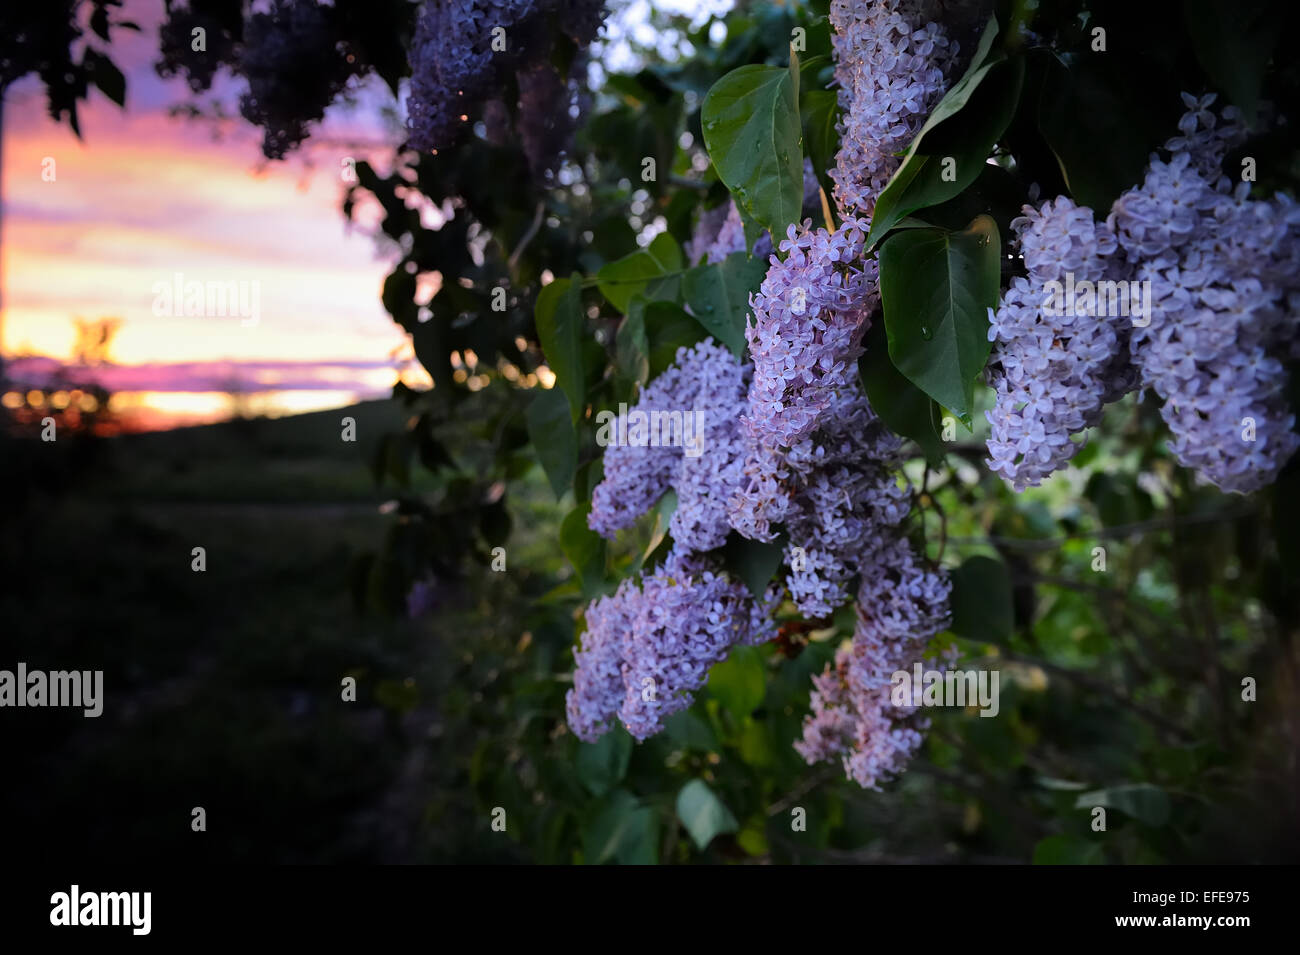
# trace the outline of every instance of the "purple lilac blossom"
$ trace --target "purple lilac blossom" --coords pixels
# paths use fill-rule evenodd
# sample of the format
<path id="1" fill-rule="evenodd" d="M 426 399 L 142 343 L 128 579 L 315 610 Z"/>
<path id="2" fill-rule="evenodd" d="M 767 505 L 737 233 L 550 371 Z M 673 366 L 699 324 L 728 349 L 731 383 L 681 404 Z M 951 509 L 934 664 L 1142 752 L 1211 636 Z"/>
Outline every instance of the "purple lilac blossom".
<path id="1" fill-rule="evenodd" d="M 629 527 L 671 487 L 679 499 L 671 523 L 672 539 L 688 553 L 709 550 L 722 545 L 728 533 L 727 507 L 731 488 L 739 481 L 744 458 L 737 420 L 746 406 L 750 370 L 710 337 L 691 347 L 679 348 L 676 363 L 648 384 L 632 411 L 668 413 L 683 419 L 682 444 L 670 446 L 637 446 L 621 441 L 605 449 L 604 476 L 593 492 L 588 527 L 608 538 Z M 695 447 L 683 447 L 689 438 Z M 704 426 L 696 431 L 697 421 Z"/>
<path id="2" fill-rule="evenodd" d="M 801 441 L 785 459 L 793 479 L 786 489 L 790 495 L 785 522 L 788 537 L 786 582 L 797 610 L 811 619 L 829 616 L 849 598 L 848 583 L 854 574 L 865 571 L 881 541 L 889 538 L 910 509 L 910 488 L 900 480 L 897 469 L 902 442 L 876 418 L 859 386 L 855 382 L 839 391 L 824 428 L 813 437 Z M 802 550 L 797 561 L 795 546 Z"/>
<path id="3" fill-rule="evenodd" d="M 240 112 L 247 121 L 264 128 L 263 151 L 268 158 L 281 159 L 307 137 L 309 123 L 320 120 L 330 104 L 343 89 L 349 77 L 365 68 L 345 52 L 333 20 L 333 10 L 310 0 L 275 0 L 266 12 L 253 13 L 246 23 L 237 70 L 247 78 L 248 88 L 240 99 Z"/>
<path id="4" fill-rule="evenodd" d="M 793 225 L 779 248 L 788 255 L 784 261 L 774 256 L 758 293 L 751 298 L 753 322 L 745 330 L 754 367 L 748 411 L 740 423 L 750 450 L 745 467 L 745 480 L 732 504 L 731 524 L 745 536 L 768 541 L 776 535 L 771 526 L 785 521 L 790 502 L 789 450 L 815 431 L 841 393 L 857 384 L 857 364 L 870 314 L 878 302 L 874 261 L 861 259 L 866 220 L 847 220 L 833 234 L 824 229 L 812 230 L 810 221 L 797 230 Z"/>
<path id="5" fill-rule="evenodd" d="M 994 345 L 986 375 L 995 393 L 995 407 L 985 413 L 992 429 L 988 442 L 990 469 L 1002 475 L 1018 491 L 1037 485 L 1065 464 L 1083 447 L 1071 437 L 1099 422 L 1104 402 L 1130 391 L 1135 381 L 1127 357 L 1130 316 L 1106 313 L 1110 304 L 1066 292 L 1128 277 L 1128 270 L 1109 225 L 1095 223 L 1092 211 L 1062 196 L 1035 209 L 1025 205 L 1022 216 L 1013 220 L 1028 275 L 1013 279 L 996 312 L 991 312 L 988 336 Z"/>
<path id="6" fill-rule="evenodd" d="M 587 629 L 580 639 L 580 647 L 574 651 L 575 663 L 573 686 L 566 695 L 566 709 L 569 726 L 578 738 L 589 743 L 594 742 L 611 726 L 625 695 L 622 670 L 622 641 L 631 628 L 631 618 L 642 598 L 632 579 L 623 581 L 615 594 L 595 599 L 584 611 Z"/>
<path id="7" fill-rule="evenodd" d="M 1116 200 L 1111 217 L 1121 246 L 1137 264 L 1137 278 L 1151 283 L 1152 313 L 1148 324 L 1132 329 L 1131 352 L 1144 384 L 1165 400 L 1161 410 L 1173 438 L 1169 446 L 1179 462 L 1222 490 L 1249 493 L 1272 482 L 1300 444 L 1285 391 L 1287 376 L 1281 359 L 1297 356 L 1300 307 L 1300 207 L 1281 192 L 1269 199 L 1251 199 L 1249 182 L 1235 183 L 1219 171 L 1227 151 L 1245 137 L 1236 108 L 1222 109 L 1223 126 L 1211 110 L 1214 95 L 1198 98 L 1183 94 L 1187 110 L 1179 124 L 1180 135 L 1166 143 L 1169 161 L 1153 156 L 1143 183 Z"/>
<path id="8" fill-rule="evenodd" d="M 739 418 L 746 409 L 751 367 L 742 364 L 725 348 L 708 339 L 689 352 L 689 366 L 697 379 L 694 399 L 688 410 L 703 424 L 703 431 L 692 436 L 699 442 L 698 447 L 685 449 L 671 484 L 677 496 L 677 505 L 670 522 L 670 530 L 674 543 L 686 552 L 702 552 L 723 546 L 730 529 L 728 507 L 732 491 L 741 481 L 745 459 L 745 447 L 740 433 Z"/>
<path id="9" fill-rule="evenodd" d="M 919 0 L 832 0 L 829 11 L 839 104 L 843 112 L 838 127 L 840 147 L 831 177 L 835 183 L 834 197 L 843 218 L 872 215 L 877 197 L 899 166 L 904 152 L 947 87 L 945 74 L 953 71 L 958 49 L 943 26 L 934 21 L 941 8 L 936 3 Z"/>
<path id="10" fill-rule="evenodd" d="M 810 714 L 805 718 L 803 737 L 794 747 L 810 763 L 840 758 L 849 777 L 865 788 L 873 788 L 902 771 L 921 743 L 927 725 L 915 706 L 896 706 L 890 693 L 893 672 L 910 670 L 921 658 L 930 639 L 947 625 L 950 584 L 942 573 L 921 566 L 906 539 L 897 535 L 882 546 L 863 575 L 858 594 L 857 625 L 850 650 L 838 650 L 834 663 L 814 679 Z"/>
<path id="11" fill-rule="evenodd" d="M 416 580 L 407 595 L 406 602 L 407 616 L 412 619 L 418 618 L 427 614 L 436 608 L 440 601 L 440 597 L 436 580 Z"/>
<path id="12" fill-rule="evenodd" d="M 525 145 L 546 141 L 549 148 L 572 121 L 573 85 L 560 92 L 555 78 L 541 66 L 548 63 L 550 48 L 548 21 L 552 17 L 581 50 L 592 41 L 604 17 L 603 3 L 590 0 L 425 0 L 417 14 L 415 34 L 410 48 L 411 84 L 407 122 L 411 145 L 420 150 L 436 150 L 453 144 L 467 126 L 470 115 L 482 102 L 501 89 L 509 71 L 515 71 L 521 90 L 520 103 Z M 551 149 L 540 149 L 528 156 L 535 169 L 552 167 Z M 492 49 L 496 36 L 504 40 L 504 49 Z M 527 83 L 538 81 L 539 89 L 529 92 Z"/>
<path id="13" fill-rule="evenodd" d="M 706 683 L 710 667 L 724 659 L 731 648 L 748 638 L 753 601 L 742 582 L 729 578 L 708 559 L 673 553 L 665 563 L 644 577 L 630 628 L 624 632 L 622 645 L 625 694 L 618 716 L 632 736 L 642 740 L 663 730 L 663 719 L 690 706 L 694 692 Z"/>
<path id="14" fill-rule="evenodd" d="M 765 641 L 776 634 L 771 618 L 777 601 L 776 590 L 770 590 L 761 602 L 753 599 L 744 585 L 723 572 L 715 556 L 688 555 L 675 548 L 664 563 L 635 580 L 626 579 L 615 595 L 594 600 L 586 610 L 587 629 L 575 654 L 574 685 L 565 698 L 568 722 L 577 737 L 592 743 L 618 720 L 635 737 L 642 740 L 662 731 L 665 718 L 690 706 L 694 693 L 706 683 L 710 667 L 724 659 L 733 646 Z"/>

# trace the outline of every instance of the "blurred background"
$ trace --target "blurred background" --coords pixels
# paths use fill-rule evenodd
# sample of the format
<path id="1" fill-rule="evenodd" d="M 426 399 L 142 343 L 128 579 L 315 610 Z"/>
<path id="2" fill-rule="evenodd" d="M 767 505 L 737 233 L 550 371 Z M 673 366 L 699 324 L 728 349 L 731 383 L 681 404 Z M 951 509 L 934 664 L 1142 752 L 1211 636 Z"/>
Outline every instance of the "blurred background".
<path id="1" fill-rule="evenodd" d="M 432 382 L 384 300 L 390 272 L 409 250 L 382 229 L 384 202 L 352 188 L 371 167 L 398 176 L 405 87 L 373 73 L 351 79 L 299 148 L 275 162 L 262 154 L 262 131 L 239 117 L 243 79 L 223 68 L 200 91 L 159 54 L 171 7 L 157 0 L 49 4 L 110 55 L 121 78 L 97 60 L 78 97 L 8 48 L 0 71 L 0 668 L 104 670 L 104 716 L 85 720 L 77 710 L 0 710 L 6 782 L 0 793 L 0 836 L 8 850 L 87 861 L 390 862 L 1131 862 L 1296 861 L 1300 852 L 1294 517 L 1300 488 L 1293 466 L 1271 495 L 1242 500 L 1194 486 L 1167 460 L 1158 412 L 1130 398 L 1110 409 L 1102 436 L 1049 486 L 1016 496 L 985 472 L 981 429 L 963 438 L 942 481 L 910 468 L 944 534 L 930 556 L 996 556 L 1009 575 L 990 580 L 985 640 L 959 640 L 964 657 L 1002 669 L 1001 716 L 939 713 L 923 757 L 886 792 L 861 792 L 834 767 L 806 767 L 793 751 L 810 683 L 852 627 L 842 620 L 814 633 L 798 629 L 716 667 L 707 692 L 660 737 L 637 746 L 621 731 L 583 747 L 564 729 L 563 710 L 580 589 L 557 538 L 565 514 L 532 455 L 509 441 L 523 426 L 516 395 L 550 383 L 539 361 L 501 374 L 458 352 L 451 363 L 482 398 L 429 428 L 421 401 Z M 592 55 L 592 80 L 644 70 L 717 46 L 710 69 L 780 57 L 791 26 L 818 16 L 817 4 L 644 3 L 617 2 Z M 725 804 L 714 839 L 700 846 L 675 812 L 684 782 L 704 778 Z M 190 282 L 248 289 L 245 311 L 197 315 L 159 299 Z M 655 233 L 650 200 L 626 188 L 628 244 Z M 438 230 L 445 214 L 413 192 L 406 203 L 423 229 Z M 474 541 L 430 544 L 411 530 L 425 522 Z M 1111 807 L 1109 838 L 1096 839 L 1086 807 Z M 663 536 L 652 519 L 629 546 L 647 553 Z M 1258 702 L 1240 704 L 1242 678 L 1258 681 Z M 808 809 L 807 834 L 788 825 L 794 807 Z M 699 107 L 660 73 L 672 102 Z M 192 808 L 206 809 L 207 833 L 191 831 Z M 504 834 L 489 825 L 498 806 L 512 821 Z M 206 571 L 191 570 L 193 547 L 206 549 Z M 1108 571 L 1094 569 L 1097 543 L 1107 548 Z M 346 677 L 358 681 L 356 702 L 341 698 Z M 471 488 L 476 510 L 457 510 Z"/>

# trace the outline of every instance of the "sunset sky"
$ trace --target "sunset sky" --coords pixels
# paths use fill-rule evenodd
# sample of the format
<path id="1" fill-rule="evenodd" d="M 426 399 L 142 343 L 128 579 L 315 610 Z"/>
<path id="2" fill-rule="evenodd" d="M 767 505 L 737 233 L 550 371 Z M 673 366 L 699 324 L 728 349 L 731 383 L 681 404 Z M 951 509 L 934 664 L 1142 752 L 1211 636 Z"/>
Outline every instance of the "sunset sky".
<path id="1" fill-rule="evenodd" d="M 379 295 L 392 260 L 369 236 L 364 208 L 362 227 L 349 230 L 341 213 L 343 157 L 368 160 L 385 172 L 401 134 L 403 107 L 377 77 L 353 91 L 354 106 L 334 105 L 303 148 L 283 162 L 266 163 L 259 148 L 261 131 L 239 119 L 217 125 L 169 116 L 169 108 L 194 100 L 184 79 L 163 80 L 155 73 L 163 0 L 127 0 L 121 16 L 141 24 L 142 33 L 114 29 L 110 55 L 128 79 L 125 111 L 94 89 L 78 110 L 83 138 L 47 117 L 44 87 L 34 75 L 17 82 L 6 94 L 0 176 L 3 222 L 0 234 L 0 280 L 4 308 L 0 352 L 70 360 L 79 320 L 121 319 L 108 357 L 118 368 L 101 373 L 106 386 L 120 389 L 114 408 L 151 411 L 150 427 L 225 416 L 232 406 L 225 390 L 212 390 L 214 383 L 234 381 L 261 394 L 243 407 L 272 414 L 336 406 L 388 392 L 397 376 L 394 354 L 409 356 L 406 337 L 383 309 Z M 155 284 L 173 285 L 179 273 L 182 282 L 258 284 L 260 319 L 254 326 L 237 317 L 154 315 Z M 614 70 L 634 65 L 628 37 L 671 56 L 680 36 L 650 28 L 648 0 L 616 3 L 592 58 Z M 237 116 L 242 83 L 223 70 L 202 102 L 220 101 L 227 115 Z M 693 13 L 697 23 L 730 6 L 729 0 L 667 0 L 655 8 Z M 39 374 L 49 363 L 28 361 L 9 364 L 15 377 Z M 413 383 L 428 381 L 420 368 L 408 365 L 404 376 Z M 53 159 L 54 182 L 41 177 Z"/>
<path id="2" fill-rule="evenodd" d="M 212 382 L 189 362 L 259 362 L 247 384 L 275 385 L 278 362 L 295 394 L 278 395 L 270 411 L 329 406 L 389 390 L 395 378 L 389 358 L 406 340 L 378 301 L 388 263 L 364 230 L 348 231 L 340 210 L 342 156 L 368 157 L 343 141 L 374 143 L 374 160 L 387 163 L 398 134 L 381 119 L 380 109 L 397 106 L 381 82 L 361 90 L 359 109 L 334 108 L 309 151 L 280 163 L 262 164 L 260 131 L 242 122 L 227 123 L 218 142 L 211 124 L 168 117 L 168 108 L 191 98 L 183 79 L 161 80 L 153 70 L 162 5 L 158 0 L 128 0 L 124 15 L 142 24 L 143 32 L 115 31 L 111 54 L 128 79 L 125 111 L 94 90 L 79 112 L 83 139 L 47 117 L 43 86 L 32 76 L 15 85 L 5 100 L 2 177 L 4 216 L 0 248 L 5 309 L 3 353 L 70 358 L 75 336 L 74 319 L 122 318 L 110 355 L 114 363 L 148 366 L 133 378 L 140 391 L 187 393 L 150 395 L 147 403 L 205 417 L 221 414 L 226 403 L 220 394 L 198 397 Z M 154 316 L 155 282 L 172 283 L 177 272 L 187 281 L 260 283 L 260 322 L 248 327 L 237 317 Z M 239 84 L 225 76 L 214 91 L 236 113 Z M 54 159 L 55 182 L 41 178 L 46 157 Z M 314 373 L 314 362 L 353 362 Z"/>

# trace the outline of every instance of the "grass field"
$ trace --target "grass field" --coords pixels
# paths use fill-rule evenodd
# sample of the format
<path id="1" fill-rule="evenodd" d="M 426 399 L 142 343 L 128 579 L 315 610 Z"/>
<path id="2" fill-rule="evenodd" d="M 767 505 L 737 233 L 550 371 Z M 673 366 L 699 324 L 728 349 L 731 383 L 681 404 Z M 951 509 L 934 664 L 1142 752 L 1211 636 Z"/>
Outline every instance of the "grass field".
<path id="1" fill-rule="evenodd" d="M 414 861 L 468 852 L 453 758 L 436 759 L 437 704 L 449 649 L 484 624 L 463 593 L 450 591 L 437 613 L 418 621 L 386 621 L 354 611 L 347 572 L 353 557 L 378 543 L 385 520 L 378 511 L 388 493 L 376 486 L 367 462 L 381 432 L 400 428 L 402 411 L 393 401 L 374 401 L 343 410 L 271 420 L 252 420 L 99 441 L 93 448 L 9 442 L 0 460 L 13 508 L 0 535 L 0 668 L 104 670 L 104 716 L 85 719 L 78 710 L 24 709 L 6 712 L 0 742 L 6 754 L 5 843 L 106 861 L 165 859 L 287 862 Z M 358 702 L 343 702 L 340 685 L 349 674 L 358 679 Z M 343 415 L 357 419 L 357 442 L 341 441 Z M 207 832 L 191 831 L 193 808 L 206 809 Z M 193 547 L 206 550 L 206 572 L 191 570 Z M 494 621 L 510 620 L 510 602 L 494 600 Z"/>

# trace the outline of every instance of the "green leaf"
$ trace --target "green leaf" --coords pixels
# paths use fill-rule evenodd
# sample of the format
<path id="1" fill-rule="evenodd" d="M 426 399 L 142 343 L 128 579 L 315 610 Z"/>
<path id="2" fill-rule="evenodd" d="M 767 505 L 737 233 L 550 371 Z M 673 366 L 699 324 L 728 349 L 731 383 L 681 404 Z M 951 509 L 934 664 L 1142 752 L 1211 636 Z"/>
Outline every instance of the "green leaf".
<path id="1" fill-rule="evenodd" d="M 573 481 L 576 467 L 576 437 L 566 396 L 557 389 L 539 389 L 526 411 L 526 420 L 529 438 L 550 484 L 558 499 L 568 490 Z"/>
<path id="2" fill-rule="evenodd" d="M 83 56 L 83 66 L 89 70 L 91 79 L 106 96 L 120 107 L 125 107 L 126 81 L 120 69 L 107 57 L 93 50 L 87 50 Z"/>
<path id="3" fill-rule="evenodd" d="M 735 817 L 703 780 L 695 779 L 687 783 L 679 792 L 676 803 L 677 816 L 699 849 L 704 850 L 715 837 L 724 833 L 735 833 L 740 827 Z"/>
<path id="4" fill-rule="evenodd" d="M 479 515 L 479 527 L 480 533 L 486 543 L 491 547 L 502 546 L 508 542 L 513 523 L 504 495 L 496 501 L 480 508 Z"/>
<path id="5" fill-rule="evenodd" d="M 680 307 L 669 302 L 652 302 L 645 307 L 644 316 L 646 334 L 649 344 L 649 378 L 653 379 L 675 362 L 677 353 L 681 347 L 694 345 L 708 335 L 703 326 Z"/>
<path id="6" fill-rule="evenodd" d="M 939 102 L 911 144 L 898 170 L 877 199 L 866 245 L 874 246 L 903 218 L 917 210 L 944 202 L 963 191 L 978 178 L 992 149 L 1014 117 L 1024 79 L 1024 61 L 1019 57 L 1007 60 L 1000 54 L 988 55 L 997 27 L 995 18 L 991 17 L 970 68 Z"/>
<path id="7" fill-rule="evenodd" d="M 406 433 L 390 435 L 390 440 L 385 443 L 386 452 L 385 471 L 399 487 L 408 487 L 410 480 L 410 462 L 414 448 Z"/>
<path id="8" fill-rule="evenodd" d="M 769 855 L 770 847 L 762 820 L 756 820 L 749 823 L 737 836 L 737 843 L 749 856 L 758 857 Z"/>
<path id="9" fill-rule="evenodd" d="M 1034 865 L 1094 865 L 1104 862 L 1100 845 L 1070 836 L 1062 835 L 1054 835 L 1039 841 L 1034 848 L 1032 860 Z"/>
<path id="10" fill-rule="evenodd" d="M 747 249 L 752 250 L 756 244 L 764 235 L 768 234 L 764 227 L 748 212 L 744 210 L 738 210 L 742 221 L 743 232 Z"/>
<path id="11" fill-rule="evenodd" d="M 613 789 L 626 775 L 632 752 L 633 744 L 632 738 L 622 726 L 615 726 L 593 743 L 580 743 L 576 763 L 576 770 L 579 779 L 594 796 L 601 796 Z"/>
<path id="12" fill-rule="evenodd" d="M 1129 784 L 1102 789 L 1080 794 L 1075 800 L 1075 809 L 1089 809 L 1099 806 L 1116 809 L 1150 826 L 1159 827 L 1167 824 L 1170 814 L 1170 804 L 1168 796 L 1163 789 L 1149 784 Z"/>
<path id="13" fill-rule="evenodd" d="M 633 298 L 629 304 L 626 314 L 617 331 L 615 341 L 616 362 L 620 371 L 630 379 L 641 385 L 645 384 L 649 376 L 649 344 L 645 324 L 645 300 L 638 296 Z"/>
<path id="14" fill-rule="evenodd" d="M 585 380 L 582 359 L 582 340 L 585 323 L 581 303 L 580 278 L 576 273 L 569 279 L 556 279 L 540 291 L 535 304 L 534 317 L 539 340 L 548 365 L 556 377 L 556 384 L 568 398 L 572 417 L 575 422 L 581 414 L 585 403 Z"/>
<path id="15" fill-rule="evenodd" d="M 637 251 L 602 267 L 596 275 L 599 290 L 614 307 L 625 314 L 633 297 L 641 294 L 646 300 L 676 299 L 679 277 L 673 273 L 680 272 L 683 266 L 681 250 L 675 239 L 666 232 L 655 237 L 648 247 Z"/>
<path id="16" fill-rule="evenodd" d="M 584 858 L 587 863 L 594 865 L 614 860 L 622 864 L 655 864 L 658 860 L 657 819 L 653 809 L 642 805 L 632 794 L 624 790 L 614 790 L 592 813 L 582 835 Z"/>
<path id="17" fill-rule="evenodd" d="M 890 356 L 895 368 L 934 399 L 957 414 L 970 427 L 975 377 L 983 370 L 992 346 L 987 337 L 988 310 L 998 305 L 1000 273 L 1000 244 L 996 224 L 990 216 L 979 216 L 962 233 L 935 229 L 910 229 L 891 235 L 880 250 L 880 283 Z"/>
<path id="18" fill-rule="evenodd" d="M 1036 784 L 1045 789 L 1055 791 L 1071 791 L 1076 792 L 1087 788 L 1087 784 L 1085 783 L 1044 776 L 1040 776 L 1035 779 Z"/>
<path id="19" fill-rule="evenodd" d="M 1011 579 L 1006 565 L 998 560 L 982 555 L 969 558 L 951 572 L 952 592 L 951 598 L 952 618 L 951 630 L 959 636 L 973 640 L 1001 643 L 1010 638 L 1014 625 L 1014 609 Z"/>
<path id="20" fill-rule="evenodd" d="M 744 537 L 733 531 L 728 536 L 723 548 L 723 563 L 727 570 L 740 578 L 755 597 L 761 598 L 773 576 L 781 565 L 786 538 L 781 534 L 772 542 L 755 541 Z"/>
<path id="21" fill-rule="evenodd" d="M 1135 484 L 1099 471 L 1090 476 L 1083 495 L 1095 506 L 1103 524 L 1107 527 L 1136 522 L 1144 518 L 1142 501 L 1138 496 L 1141 492 Z"/>
<path id="22" fill-rule="evenodd" d="M 729 256 L 721 263 L 700 265 L 687 272 L 683 282 L 683 294 L 697 321 L 718 341 L 740 358 L 746 350 L 745 328 L 750 294 L 757 291 L 766 273 L 768 263 L 740 252 Z"/>
<path id="23" fill-rule="evenodd" d="M 827 173 L 834 165 L 839 142 L 836 124 L 839 113 L 837 94 L 832 90 L 810 90 L 803 94 L 801 106 L 801 121 L 806 149 L 821 187 L 829 198 L 832 194 L 833 182 Z"/>
<path id="24" fill-rule="evenodd" d="M 381 293 L 381 301 L 385 308 L 401 326 L 409 332 L 413 332 L 417 324 L 417 308 L 414 303 L 417 281 L 415 275 L 407 271 L 404 263 L 399 263 L 396 269 L 386 277 Z M 433 375 L 433 369 L 427 369 Z"/>
<path id="25" fill-rule="evenodd" d="M 1184 17 L 1198 61 L 1214 83 L 1227 94 L 1228 101 L 1240 108 L 1248 125 L 1253 123 L 1258 107 L 1265 71 L 1282 31 L 1278 27 L 1275 5 L 1271 0 L 1238 0 L 1228 5 L 1219 0 L 1186 0 L 1183 6 Z"/>
<path id="26" fill-rule="evenodd" d="M 883 322 L 873 322 L 866 335 L 864 353 L 859 362 L 859 370 L 870 405 L 890 430 L 917 443 L 929 462 L 936 465 L 942 461 L 945 451 L 939 428 L 941 409 L 930 397 L 909 381 L 894 367 L 889 357 L 886 333 Z"/>
<path id="27" fill-rule="evenodd" d="M 1121 61 L 1118 53 L 1101 56 L 1075 56 L 1067 63 L 1056 57 L 1048 64 L 1039 101 L 1038 127 L 1055 156 L 1072 198 L 1104 216 L 1117 197 L 1142 179 L 1152 150 L 1173 132 L 1175 117 L 1170 116 L 1172 107 L 1181 107 L 1176 98 L 1167 104 L 1153 103 L 1151 94 L 1134 95 L 1131 83 L 1132 69 L 1143 68 L 1136 57 Z M 1106 149 L 1096 148 L 1104 141 Z"/>
<path id="28" fill-rule="evenodd" d="M 411 332 L 413 348 L 417 358 L 429 373 L 436 387 L 451 388 L 453 380 L 450 365 L 450 348 L 447 343 L 443 324 L 431 318 L 429 321 L 415 325 Z"/>
<path id="29" fill-rule="evenodd" d="M 676 744 L 691 749 L 706 752 L 717 751 L 721 746 L 711 726 L 704 720 L 689 710 L 681 710 L 664 720 L 665 735 Z"/>
<path id="30" fill-rule="evenodd" d="M 769 721 L 755 720 L 748 720 L 741 733 L 739 751 L 742 761 L 751 767 L 769 767 L 775 762 L 772 743 L 770 736 L 771 725 Z"/>
<path id="31" fill-rule="evenodd" d="M 108 9 L 106 6 L 98 6 L 92 13 L 90 19 L 90 26 L 94 33 L 102 40 L 106 42 L 110 40 L 109 28 Z"/>
<path id="32" fill-rule="evenodd" d="M 562 522 L 560 533 L 561 548 L 574 567 L 582 583 L 584 594 L 591 595 L 603 581 L 606 561 L 606 540 L 587 526 L 587 516 L 590 511 L 590 502 L 585 502 L 571 511 Z"/>
<path id="33" fill-rule="evenodd" d="M 766 692 L 766 671 L 761 653 L 755 647 L 741 646 L 734 649 L 728 658 L 711 668 L 707 685 L 709 694 L 737 719 L 745 718 L 762 703 Z"/>
<path id="34" fill-rule="evenodd" d="M 651 530 L 650 539 L 638 562 L 639 565 L 644 565 L 663 543 L 668 533 L 672 516 L 676 509 L 678 502 L 677 494 L 671 488 L 661 496 L 653 511 L 656 520 Z"/>
<path id="35" fill-rule="evenodd" d="M 750 64 L 731 71 L 715 83 L 703 101 L 701 119 L 705 144 L 718 175 L 732 193 L 740 210 L 776 236 L 784 235 L 788 224 L 798 221 L 802 203 L 802 160 L 797 59 L 792 55 L 790 68 Z"/>

